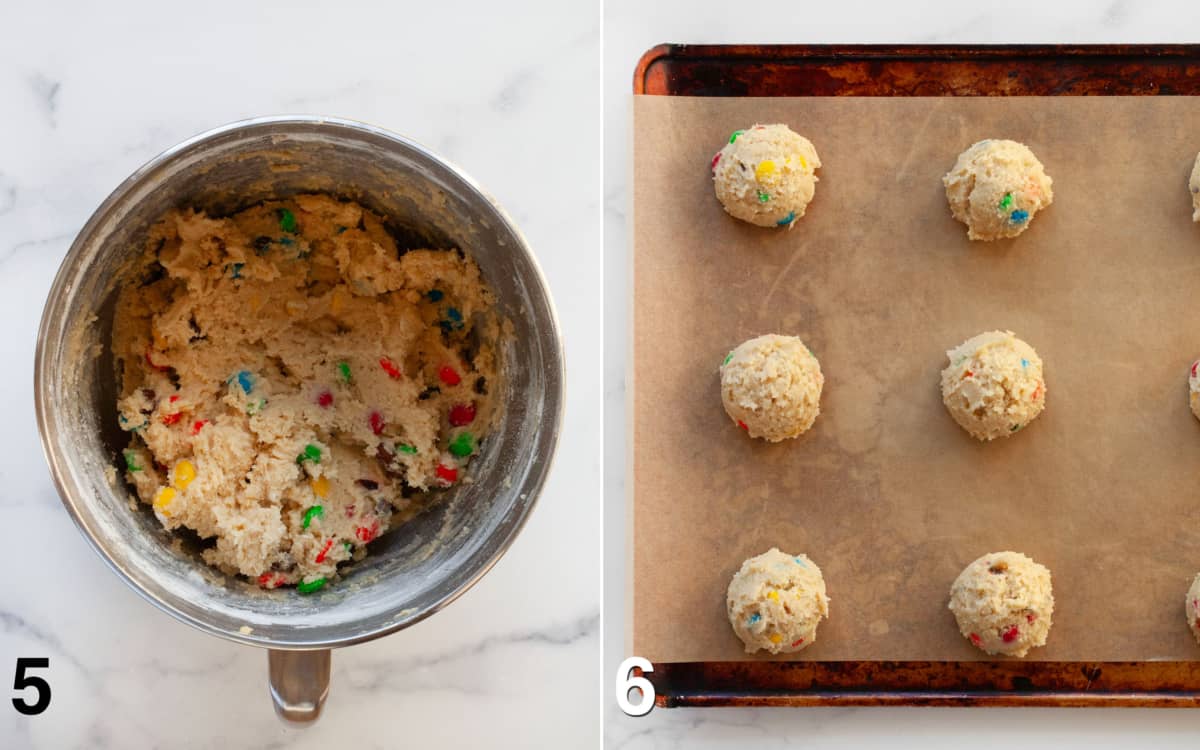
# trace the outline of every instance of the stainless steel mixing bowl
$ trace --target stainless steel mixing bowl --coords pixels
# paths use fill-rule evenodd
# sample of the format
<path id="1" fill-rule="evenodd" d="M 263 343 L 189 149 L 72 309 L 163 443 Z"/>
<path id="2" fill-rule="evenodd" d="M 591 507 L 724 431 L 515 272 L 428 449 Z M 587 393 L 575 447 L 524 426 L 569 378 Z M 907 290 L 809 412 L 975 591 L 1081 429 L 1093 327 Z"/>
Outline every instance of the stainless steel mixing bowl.
<path id="1" fill-rule="evenodd" d="M 270 117 L 234 123 L 197 136 L 163 153 L 132 175 L 105 200 L 75 239 L 55 279 L 42 316 L 35 366 L 36 409 L 44 451 L 61 498 L 84 535 L 110 567 L 146 600 L 182 621 L 219 637 L 269 649 L 271 692 L 280 715 L 294 722 L 317 718 L 328 689 L 330 649 L 369 640 L 406 627 L 439 610 L 477 581 L 508 548 L 524 523 L 545 481 L 559 432 L 563 400 L 563 356 L 556 316 L 543 276 L 523 237 L 495 201 L 461 171 L 414 142 L 363 123 L 316 117 Z M 501 346 L 504 378 L 492 388 L 503 405 L 502 419 L 469 469 L 474 482 L 457 485 L 439 505 L 372 544 L 369 556 L 349 569 L 343 581 L 309 597 L 290 589 L 264 591 L 249 582 L 220 575 L 200 561 L 197 544 L 166 533 L 145 505 L 130 509 L 131 492 L 115 469 L 128 436 L 117 427 L 115 373 L 109 346 L 115 298 L 131 258 L 141 252 L 146 229 L 168 209 L 187 205 L 225 214 L 261 200 L 320 190 L 356 200 L 387 218 L 396 234 L 408 245 L 463 248 L 478 262 L 514 332 Z"/>

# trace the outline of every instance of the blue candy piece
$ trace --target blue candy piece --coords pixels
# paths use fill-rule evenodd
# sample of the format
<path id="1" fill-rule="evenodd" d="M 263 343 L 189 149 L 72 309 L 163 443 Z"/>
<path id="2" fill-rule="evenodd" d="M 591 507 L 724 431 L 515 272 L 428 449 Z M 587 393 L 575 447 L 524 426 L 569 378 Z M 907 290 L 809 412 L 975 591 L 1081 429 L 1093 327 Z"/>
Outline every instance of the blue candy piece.
<path id="1" fill-rule="evenodd" d="M 244 263 L 239 262 L 231 264 L 231 277 L 234 279 L 241 279 L 241 269 L 244 267 Z"/>
<path id="2" fill-rule="evenodd" d="M 794 560 L 796 563 L 802 567 L 807 567 L 806 563 L 804 562 L 802 558 L 798 557 L 794 558 Z"/>
<path id="3" fill-rule="evenodd" d="M 1027 368 L 1028 364 L 1028 360 L 1027 360 L 1023 358 L 1021 360 L 1021 364 L 1022 368 Z"/>
<path id="4" fill-rule="evenodd" d="M 427 297 L 433 302 L 438 302 L 442 300 L 444 296 L 444 294 L 441 290 L 437 289 L 432 289 L 427 293 Z"/>
<path id="5" fill-rule="evenodd" d="M 752 625 L 758 622 L 762 619 L 760 613 L 753 613 L 748 620 L 748 624 Z"/>
<path id="6" fill-rule="evenodd" d="M 777 222 L 777 226 L 785 226 L 791 223 L 795 218 L 795 211 L 789 213 L 787 216 Z"/>
<path id="7" fill-rule="evenodd" d="M 236 379 L 239 385 L 246 394 L 249 394 L 253 388 L 253 377 L 249 371 L 244 370 L 237 372 Z"/>
<path id="8" fill-rule="evenodd" d="M 1010 213 L 1010 220 L 1014 223 L 1024 223 L 1029 217 L 1029 213 L 1022 209 L 1017 209 Z"/>

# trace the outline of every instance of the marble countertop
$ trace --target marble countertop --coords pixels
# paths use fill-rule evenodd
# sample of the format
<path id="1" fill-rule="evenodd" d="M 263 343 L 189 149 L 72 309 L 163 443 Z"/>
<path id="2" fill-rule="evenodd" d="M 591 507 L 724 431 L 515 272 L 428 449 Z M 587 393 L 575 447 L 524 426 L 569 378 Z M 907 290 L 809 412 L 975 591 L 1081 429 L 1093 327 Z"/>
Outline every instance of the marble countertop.
<path id="1" fill-rule="evenodd" d="M 191 6 L 122 0 L 106 3 L 30 3 L 0 11 L 0 312 L 1 404 L 7 427 L 0 436 L 0 507 L 6 532 L 0 545 L 0 673 L 8 686 L 16 657 L 49 657 L 53 700 L 45 715 L 27 718 L 0 704 L 0 745 L 7 748 L 292 747 L 595 747 L 600 730 L 599 641 L 601 439 L 600 262 L 600 12 L 546 0 L 475 5 L 469 12 L 450 4 L 361 2 L 215 3 Z M 72 524 L 57 497 L 39 448 L 31 393 L 36 327 L 50 282 L 74 235 L 107 194 L 148 158 L 199 131 L 249 116 L 281 113 L 317 113 L 365 120 L 415 138 L 462 166 L 497 197 L 527 235 L 548 277 L 564 330 L 569 371 L 565 428 L 554 471 L 533 517 L 511 550 L 477 586 L 443 612 L 401 633 L 335 653 L 331 692 L 323 719 L 309 730 L 286 729 L 274 716 L 267 691 L 265 652 L 208 637 L 152 608 L 109 572 Z"/>
<path id="2" fill-rule="evenodd" d="M 626 436 L 624 381 L 627 349 L 628 241 L 631 82 L 634 65 L 645 49 L 662 42 L 719 43 L 943 43 L 1200 42 L 1200 5 L 1185 1 L 1153 2 L 1068 0 L 1055 2 L 1021 0 L 975 4 L 940 0 L 912 3 L 845 2 L 740 7 L 711 0 L 659 0 L 652 4 L 628 0 L 607 0 L 605 7 L 605 151 L 604 164 L 605 294 L 605 589 L 604 614 L 605 746 L 625 750 L 656 748 L 753 748 L 757 750 L 790 747 L 852 748 L 882 746 L 923 748 L 1052 747 L 1120 748 L 1132 746 L 1191 747 L 1200 728 L 1200 712 L 1144 709 L 890 709 L 868 708 L 782 709 L 657 709 L 642 718 L 627 718 L 616 709 L 611 682 L 626 649 L 623 632 L 626 570 L 624 495 Z"/>

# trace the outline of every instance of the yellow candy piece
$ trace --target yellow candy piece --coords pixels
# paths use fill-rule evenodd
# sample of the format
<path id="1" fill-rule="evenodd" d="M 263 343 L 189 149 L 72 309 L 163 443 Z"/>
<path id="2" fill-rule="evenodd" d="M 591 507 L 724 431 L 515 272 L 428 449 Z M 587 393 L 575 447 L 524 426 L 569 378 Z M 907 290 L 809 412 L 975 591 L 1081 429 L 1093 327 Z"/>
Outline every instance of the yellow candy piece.
<path id="1" fill-rule="evenodd" d="M 775 601 L 779 601 L 779 595 L 777 590 L 773 590 L 767 594 L 768 598 Z"/>
<path id="2" fill-rule="evenodd" d="M 782 635 L 778 633 L 774 633 L 770 635 L 769 640 L 774 644 L 779 644 L 782 640 Z"/>
<path id="3" fill-rule="evenodd" d="M 776 164 L 771 160 L 764 160 L 759 163 L 755 170 L 756 179 L 761 182 L 776 171 Z"/>
<path id="4" fill-rule="evenodd" d="M 808 166 L 805 158 L 801 155 L 797 154 L 797 158 L 802 168 L 807 170 Z"/>
<path id="5" fill-rule="evenodd" d="M 180 490 L 186 490 L 187 486 L 195 479 L 196 475 L 195 468 L 191 462 L 186 460 L 182 460 L 176 464 L 173 474 L 173 479 L 172 483 Z"/>
<path id="6" fill-rule="evenodd" d="M 330 484 L 328 479 L 324 476 L 320 476 L 311 481 L 312 490 L 318 498 L 326 498 L 328 493 Z"/>
<path id="7" fill-rule="evenodd" d="M 170 487 L 164 487 L 158 491 L 153 502 L 153 507 L 165 516 L 171 515 L 168 509 L 170 505 L 176 496 L 176 491 Z"/>

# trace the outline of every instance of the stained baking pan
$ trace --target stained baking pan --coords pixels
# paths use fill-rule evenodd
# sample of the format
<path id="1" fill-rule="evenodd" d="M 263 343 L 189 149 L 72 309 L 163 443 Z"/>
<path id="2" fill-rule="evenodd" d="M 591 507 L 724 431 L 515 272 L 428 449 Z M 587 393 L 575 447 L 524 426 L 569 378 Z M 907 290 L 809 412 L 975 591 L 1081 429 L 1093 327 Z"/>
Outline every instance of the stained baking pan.
<path id="1" fill-rule="evenodd" d="M 647 51 L 636 68 L 633 93 L 653 97 L 1186 97 L 1200 95 L 1200 46 L 759 46 L 662 45 Z M 1113 659 L 1011 660 L 983 658 L 966 650 L 948 652 L 945 659 L 821 659 L 817 646 L 805 659 L 655 659 L 651 679 L 659 706 L 778 705 L 1128 706 L 1189 707 L 1200 705 L 1200 663 L 1186 659 L 1182 638 L 1191 639 L 1183 623 L 1183 581 L 1171 616 L 1177 620 L 1167 657 L 1125 658 L 1130 650 L 1115 649 Z M 660 440 L 634 395 L 634 475 L 640 448 Z M 634 512 L 634 588 L 640 576 L 655 572 L 636 563 L 640 551 L 664 542 L 663 534 L 640 528 Z M 635 392 L 639 353 L 636 343 L 639 320 L 657 326 L 653 315 L 638 316 L 639 262 L 655 274 L 654 264 L 669 261 L 643 257 L 635 237 Z M 1186 399 L 1167 388 L 1167 398 L 1177 398 L 1186 415 Z M 640 485 L 635 475 L 633 485 L 635 508 Z M 1069 211 L 1067 199 L 1050 210 Z M 944 166 L 948 167 L 959 149 L 953 147 Z M 822 210 L 820 190 L 813 210 Z M 836 609 L 839 593 L 831 589 Z M 1187 222 L 1187 206 L 1179 210 Z"/>

